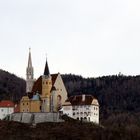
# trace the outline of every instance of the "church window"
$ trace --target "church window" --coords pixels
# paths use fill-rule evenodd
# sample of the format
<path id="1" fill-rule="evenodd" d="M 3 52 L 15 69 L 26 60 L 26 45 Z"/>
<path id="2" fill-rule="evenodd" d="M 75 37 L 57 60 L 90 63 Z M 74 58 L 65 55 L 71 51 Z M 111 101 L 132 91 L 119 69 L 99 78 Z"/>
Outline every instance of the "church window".
<path id="1" fill-rule="evenodd" d="M 28 103 L 27 104 L 28 106 Z"/>
<path id="2" fill-rule="evenodd" d="M 77 120 L 79 120 L 79 117 L 77 117 Z"/>
<path id="3" fill-rule="evenodd" d="M 61 106 L 61 102 L 62 98 L 59 94 L 57 97 L 57 100 L 58 106 Z"/>
<path id="4" fill-rule="evenodd" d="M 24 106 L 24 103 L 23 104 Z"/>
<path id="5" fill-rule="evenodd" d="M 75 115 L 75 112 L 72 114 Z"/>

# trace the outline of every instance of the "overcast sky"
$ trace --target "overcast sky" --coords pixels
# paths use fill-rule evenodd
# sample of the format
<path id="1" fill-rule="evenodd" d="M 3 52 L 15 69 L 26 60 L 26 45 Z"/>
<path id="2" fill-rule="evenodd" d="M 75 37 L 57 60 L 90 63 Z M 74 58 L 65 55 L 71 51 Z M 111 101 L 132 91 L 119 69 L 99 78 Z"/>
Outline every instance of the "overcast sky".
<path id="1" fill-rule="evenodd" d="M 55 73 L 60 72 L 61 74 L 70 73 L 81 75 L 85 77 L 93 77 L 117 74 L 120 72 L 126 75 L 140 75 L 140 0 L 0 0 L 0 68 L 15 74 L 21 77 L 25 78 L 28 57 L 29 47 L 31 47 L 33 64 L 36 78 L 43 73 L 47 53 L 48 62 L 51 73 Z"/>

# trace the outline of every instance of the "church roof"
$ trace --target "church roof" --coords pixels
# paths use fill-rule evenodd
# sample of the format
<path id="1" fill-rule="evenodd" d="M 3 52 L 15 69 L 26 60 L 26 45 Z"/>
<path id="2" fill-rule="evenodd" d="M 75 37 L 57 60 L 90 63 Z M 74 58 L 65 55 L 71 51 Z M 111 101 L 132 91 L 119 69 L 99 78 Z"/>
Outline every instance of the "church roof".
<path id="1" fill-rule="evenodd" d="M 51 74 L 52 80 L 52 84 L 53 86 L 55 82 L 58 75 L 59 74 Z"/>
<path id="2" fill-rule="evenodd" d="M 34 83 L 32 90 L 33 93 L 39 92 L 37 93 L 41 94 L 42 92 L 42 76 L 40 76 Z"/>

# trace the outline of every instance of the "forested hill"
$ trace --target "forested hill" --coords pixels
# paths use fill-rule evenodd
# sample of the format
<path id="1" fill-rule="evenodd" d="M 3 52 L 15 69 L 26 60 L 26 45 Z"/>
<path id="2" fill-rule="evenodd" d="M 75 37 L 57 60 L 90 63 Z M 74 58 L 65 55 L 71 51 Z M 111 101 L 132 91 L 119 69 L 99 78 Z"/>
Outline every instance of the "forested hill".
<path id="1" fill-rule="evenodd" d="M 122 134 L 126 134 L 125 135 L 123 139 L 125 140 L 134 139 L 139 139 L 140 135 L 139 136 L 140 128 L 140 76 L 127 76 L 121 75 L 107 76 L 95 78 L 84 78 L 81 76 L 74 75 L 70 74 L 64 74 L 66 75 L 62 75 L 62 77 L 69 95 L 69 96 L 79 94 L 91 94 L 95 96 L 98 100 L 100 105 L 100 122 L 104 127 L 109 129 L 108 132 L 113 131 L 113 133 L 109 134 L 110 133 L 106 133 L 104 134 L 109 135 L 110 139 L 112 138 L 113 134 L 114 133 L 121 137 Z M 19 101 L 24 94 L 25 96 L 25 81 L 22 79 L 14 75 L 2 70 L 0 70 L 0 100 L 6 99 L 10 99 L 15 101 L 17 100 Z M 137 138 L 132 138 L 134 136 Z"/>
<path id="2" fill-rule="evenodd" d="M 74 75 L 70 74 L 64 74 L 66 75 L 62 75 L 62 77 L 69 95 L 69 96 L 77 94 L 91 94 L 95 96 L 99 101 L 101 110 L 106 114 L 107 110 L 112 111 L 119 111 L 140 112 L 140 76 L 125 76 L 121 75 L 107 76 L 95 78 L 84 78 L 81 76 Z M 20 100 L 20 99 L 24 94 L 25 96 L 25 81 L 22 79 L 8 72 L 1 70 L 0 71 L 0 100 L 5 99 Z"/>
<path id="3" fill-rule="evenodd" d="M 107 76 L 96 78 L 87 78 L 87 79 L 80 76 L 73 75 L 69 74 L 71 75 L 63 75 L 63 79 L 66 86 L 68 93 L 69 91 L 69 97 L 70 95 L 81 94 L 91 94 L 95 96 L 99 101 L 102 112 L 104 112 L 105 115 L 109 109 L 109 111 L 112 111 L 121 112 L 125 111 L 134 112 L 140 112 L 140 76 L 125 76 L 121 75 Z"/>
<path id="4" fill-rule="evenodd" d="M 95 96 L 98 100 L 100 105 L 100 123 L 111 130 L 119 132 L 118 135 L 120 135 L 123 140 L 138 139 L 139 139 L 140 135 L 139 136 L 140 128 L 140 76 L 127 76 L 121 75 L 107 76 L 95 78 L 84 78 L 80 76 L 72 75 L 63 75 L 63 79 L 70 96 L 70 95 L 79 94 L 91 94 Z M 111 134 L 109 139 L 114 139 L 112 134 Z M 125 136 L 121 136 L 123 132 L 124 133 L 126 134 Z M 131 137 L 136 136 L 136 139 Z M 109 135 L 109 132 L 105 134 Z"/>
<path id="5" fill-rule="evenodd" d="M 24 94 L 25 96 L 25 81 L 22 79 L 16 76 L 15 75 L 3 70 L 0 70 L 0 100 L 7 99 L 13 100 L 14 101 L 18 101 Z"/>

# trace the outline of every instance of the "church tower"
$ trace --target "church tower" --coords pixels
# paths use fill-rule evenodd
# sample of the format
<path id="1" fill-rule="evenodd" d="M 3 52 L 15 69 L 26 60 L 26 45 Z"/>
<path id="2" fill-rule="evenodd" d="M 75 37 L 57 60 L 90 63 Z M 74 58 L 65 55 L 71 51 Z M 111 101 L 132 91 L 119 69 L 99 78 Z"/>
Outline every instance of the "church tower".
<path id="1" fill-rule="evenodd" d="M 46 58 L 46 63 L 43 76 L 42 77 L 42 96 L 43 104 L 42 108 L 43 110 L 41 111 L 46 112 L 50 112 L 50 99 L 51 93 L 52 83 L 52 79 L 50 74 L 48 65 L 47 60 Z"/>
<path id="2" fill-rule="evenodd" d="M 28 65 L 26 71 L 26 93 L 28 93 L 32 91 L 32 89 L 34 82 L 34 73 L 32 63 L 31 54 L 31 50 L 29 47 L 29 54 L 28 61 Z"/>

